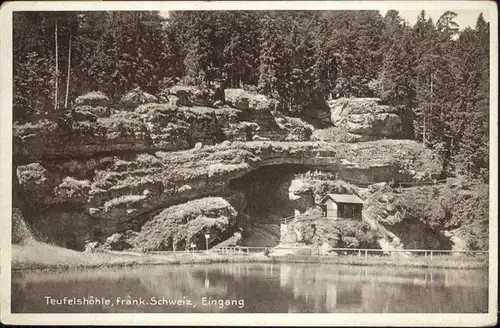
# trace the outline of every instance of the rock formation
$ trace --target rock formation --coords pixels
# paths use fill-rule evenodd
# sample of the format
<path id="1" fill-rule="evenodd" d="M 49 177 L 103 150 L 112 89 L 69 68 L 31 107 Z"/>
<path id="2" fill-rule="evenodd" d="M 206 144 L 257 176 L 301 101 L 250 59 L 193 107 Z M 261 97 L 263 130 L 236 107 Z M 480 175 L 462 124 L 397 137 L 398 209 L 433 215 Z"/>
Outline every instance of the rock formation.
<path id="1" fill-rule="evenodd" d="M 402 137 L 402 122 L 397 108 L 383 104 L 379 98 L 341 98 L 327 102 L 330 114 L 330 123 L 333 127 L 315 131 L 312 140 L 325 141 L 354 142 L 370 141 L 388 138 L 395 139 Z"/>
<path id="2" fill-rule="evenodd" d="M 276 103 L 265 96 L 238 89 L 225 89 L 225 104 L 217 108 L 199 105 L 211 103 L 214 99 L 191 88 L 176 87 L 169 89 L 169 96 L 178 98 L 177 104 L 150 97 L 140 90 L 135 90 L 107 113 L 99 108 L 110 108 L 109 100 L 101 93 L 86 94 L 75 101 L 80 108 L 84 107 L 95 116 L 76 115 L 14 126 L 14 154 L 17 192 L 27 201 L 21 207 L 26 220 L 39 238 L 62 246 L 83 250 L 88 241 L 98 241 L 103 248 L 123 247 L 127 244 L 140 249 L 182 249 L 188 243 L 202 243 L 205 231 L 214 236 L 209 244 L 214 245 L 233 235 L 240 224 L 251 225 L 244 213 L 246 193 L 231 187 L 232 182 L 262 167 L 287 165 L 332 172 L 342 179 L 357 179 L 369 184 L 387 181 L 415 181 L 433 178 L 441 174 L 441 164 L 434 154 L 417 142 L 409 140 L 380 140 L 360 143 L 320 142 L 307 141 L 314 127 L 298 118 L 287 117 L 273 111 Z M 395 136 L 392 112 L 370 107 L 371 113 L 359 114 L 361 105 L 348 109 L 355 100 L 349 100 L 336 122 L 352 132 Z M 390 124 L 368 128 L 371 122 L 387 122 L 379 115 L 388 115 Z M 358 115 L 373 115 L 376 119 L 359 119 Z M 267 140 L 247 142 L 257 135 Z M 368 100 L 369 105 L 377 102 Z"/>

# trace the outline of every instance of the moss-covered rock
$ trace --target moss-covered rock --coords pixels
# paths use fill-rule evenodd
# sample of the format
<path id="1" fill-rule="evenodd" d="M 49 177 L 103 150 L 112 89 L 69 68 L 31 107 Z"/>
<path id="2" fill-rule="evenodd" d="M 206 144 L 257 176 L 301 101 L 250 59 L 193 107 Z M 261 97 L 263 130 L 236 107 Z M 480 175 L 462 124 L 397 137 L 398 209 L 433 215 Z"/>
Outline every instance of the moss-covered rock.
<path id="1" fill-rule="evenodd" d="M 149 103 L 153 103 L 158 102 L 158 98 L 144 91 L 139 88 L 136 88 L 123 95 L 119 102 L 120 106 L 127 108 L 134 108 L 142 104 Z"/>
<path id="2" fill-rule="evenodd" d="M 108 117 L 111 115 L 111 111 L 110 107 L 102 106 L 80 105 L 78 106 L 73 107 L 73 111 L 76 112 L 86 113 L 90 113 L 96 116 L 97 117 Z"/>
<path id="3" fill-rule="evenodd" d="M 191 201 L 186 203 L 170 207 L 164 210 L 143 225 L 137 236 L 133 241 L 135 247 L 148 250 L 183 250 L 194 242 L 198 249 L 205 249 L 205 233 L 212 235 L 208 245 L 214 245 L 220 243 L 232 234 L 231 228 L 234 226 L 238 212 L 226 199 L 219 197 L 209 197 Z"/>
<path id="4" fill-rule="evenodd" d="M 80 96 L 76 98 L 74 104 L 77 106 L 82 106 L 86 105 L 91 106 L 100 106 L 104 107 L 108 105 L 109 103 L 109 99 L 103 92 L 99 91 L 92 91 Z"/>
<path id="5" fill-rule="evenodd" d="M 331 220 L 321 219 L 321 212 L 317 209 L 313 209 L 300 216 L 295 220 L 291 221 L 282 232 L 281 240 L 281 244 L 289 244 L 300 243 L 323 249 L 327 252 L 333 251 L 333 248 L 380 248 L 379 240 L 383 237 L 378 231 L 372 230 L 368 224 L 362 221 L 349 219 L 335 220 Z"/>
<path id="6" fill-rule="evenodd" d="M 229 105 L 235 108 L 245 111 L 266 111 L 268 112 L 274 110 L 278 105 L 277 101 L 271 99 L 264 95 L 248 91 L 241 89 L 225 89 L 224 92 L 225 98 L 225 102 Z"/>
<path id="7" fill-rule="evenodd" d="M 331 119 L 334 126 L 338 127 L 342 127 L 346 129 L 348 133 L 357 135 L 374 136 L 381 138 L 398 138 L 402 136 L 401 130 L 402 122 L 397 108 L 382 104 L 381 100 L 377 98 L 341 98 L 327 102 L 331 112 Z"/>
<path id="8" fill-rule="evenodd" d="M 168 91 L 169 95 L 177 97 L 177 104 L 180 106 L 212 106 L 217 99 L 217 95 L 215 90 L 207 88 L 203 88 L 198 86 L 182 86 L 179 85 L 171 87 Z"/>

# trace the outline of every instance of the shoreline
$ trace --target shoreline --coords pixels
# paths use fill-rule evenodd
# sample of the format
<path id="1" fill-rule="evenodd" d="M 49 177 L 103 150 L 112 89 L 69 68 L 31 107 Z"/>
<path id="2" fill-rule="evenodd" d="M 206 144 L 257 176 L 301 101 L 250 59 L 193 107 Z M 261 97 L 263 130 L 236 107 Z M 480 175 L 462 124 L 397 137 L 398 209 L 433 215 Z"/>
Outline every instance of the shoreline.
<path id="1" fill-rule="evenodd" d="M 211 252 L 195 253 L 180 252 L 176 253 L 155 254 L 126 252 L 107 252 L 85 253 L 37 242 L 26 245 L 13 245 L 12 253 L 11 272 L 33 271 L 74 270 L 152 265 L 200 264 L 223 263 L 267 262 L 280 263 L 319 263 L 358 266 L 375 266 L 419 268 L 458 269 L 483 269 L 488 267 L 488 263 L 485 259 L 459 258 L 445 256 L 432 259 L 418 258 L 385 257 L 373 256 L 366 258 L 360 258 L 356 256 L 303 256 L 297 255 L 267 256 L 262 253 L 236 254 L 231 254 Z"/>

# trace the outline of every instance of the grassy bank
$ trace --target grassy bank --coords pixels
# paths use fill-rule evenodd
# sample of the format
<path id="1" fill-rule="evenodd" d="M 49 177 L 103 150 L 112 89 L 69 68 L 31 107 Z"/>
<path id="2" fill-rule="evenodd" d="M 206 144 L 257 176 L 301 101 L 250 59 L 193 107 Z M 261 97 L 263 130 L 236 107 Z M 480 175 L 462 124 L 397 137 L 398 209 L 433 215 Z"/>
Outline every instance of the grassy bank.
<path id="1" fill-rule="evenodd" d="M 442 256 L 437 256 L 432 259 L 426 258 L 381 257 L 374 256 L 366 258 L 362 258 L 355 256 L 306 256 L 296 255 L 274 256 L 267 257 L 262 253 L 239 254 L 199 253 L 184 253 L 147 254 L 128 252 L 91 253 L 78 252 L 55 246 L 37 242 L 33 242 L 27 245 L 12 245 L 12 270 L 35 270 L 93 268 L 118 267 L 145 265 L 212 263 L 237 262 L 257 262 L 322 263 L 345 265 L 398 267 L 474 269 L 485 268 L 488 264 L 484 258 L 470 258 Z"/>
<path id="2" fill-rule="evenodd" d="M 261 253 L 255 254 L 229 254 L 207 253 L 176 253 L 154 254 L 145 254 L 128 252 L 98 253 L 87 253 L 79 252 L 55 246 L 37 242 L 34 242 L 27 245 L 12 245 L 12 270 L 70 269 L 127 266 L 173 264 L 202 263 L 233 262 L 255 262 L 270 261 L 272 260 Z"/>
<path id="3" fill-rule="evenodd" d="M 439 256 L 432 259 L 426 258 L 413 258 L 372 256 L 365 258 L 361 258 L 357 256 L 310 256 L 291 255 L 287 256 L 274 256 L 272 261 L 279 262 L 314 263 L 324 263 L 345 265 L 366 266 L 404 267 L 425 268 L 461 269 L 473 269 L 486 268 L 488 264 L 485 259 L 465 258 L 463 257 L 459 258 L 447 256 Z"/>

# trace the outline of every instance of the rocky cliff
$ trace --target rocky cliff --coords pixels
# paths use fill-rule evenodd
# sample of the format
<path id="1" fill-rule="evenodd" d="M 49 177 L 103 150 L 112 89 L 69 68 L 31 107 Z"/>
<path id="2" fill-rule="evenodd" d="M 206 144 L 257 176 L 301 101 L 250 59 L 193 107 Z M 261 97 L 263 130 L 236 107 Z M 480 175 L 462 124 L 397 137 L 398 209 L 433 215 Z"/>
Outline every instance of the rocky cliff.
<path id="1" fill-rule="evenodd" d="M 73 111 L 30 123 L 14 126 L 14 155 L 17 202 L 30 228 L 43 240 L 75 249 L 83 249 L 89 240 L 105 244 L 107 239 L 114 236 L 108 244 L 120 239 L 116 234 L 127 231 L 126 242 L 131 247 L 150 249 L 180 249 L 190 243 L 201 244 L 206 231 L 213 236 L 212 245 L 232 236 L 247 218 L 244 214 L 248 192 L 234 187 L 234 182 L 263 167 L 289 165 L 337 173 L 340 178 L 363 180 L 366 184 L 387 181 L 415 181 L 435 178 L 440 174 L 441 165 L 437 157 L 419 143 L 409 140 L 383 140 L 355 143 L 307 141 L 314 127 L 299 118 L 291 118 L 275 112 L 273 102 L 264 96 L 241 90 L 226 90 L 223 103 L 213 95 L 210 101 L 200 101 L 204 93 L 192 95 L 192 89 L 169 89 L 167 97 L 151 97 L 136 90 L 119 104 L 110 105 L 103 94 L 88 95 L 77 100 Z M 379 121 L 364 118 L 365 126 Z M 386 127 L 378 129 L 377 133 L 388 135 Z M 346 124 L 355 121 L 352 114 Z M 356 126 L 353 131 L 366 131 Z"/>
<path id="2" fill-rule="evenodd" d="M 306 243 L 327 250 L 333 247 L 347 247 L 348 243 L 357 245 L 373 243 L 374 234 L 367 234 L 366 227 L 370 227 L 377 232 L 378 242 L 382 248 L 386 246 L 409 249 L 487 249 L 488 205 L 487 186 L 480 183 L 462 185 L 451 179 L 437 183 L 430 182 L 428 185 L 400 187 L 396 183 L 394 188 L 385 182 L 372 184 L 368 186 L 360 186 L 347 182 L 337 175 L 327 172 L 310 171 L 293 176 L 289 185 L 290 198 L 296 202 L 301 199 L 307 199 L 307 205 L 300 216 L 308 220 L 294 222 L 284 229 L 281 238 L 281 243 Z M 363 214 L 364 228 L 353 220 L 342 220 L 333 224 L 324 222 L 319 211 L 319 202 L 327 193 L 356 194 L 364 200 Z M 352 237 L 357 240 L 348 238 L 347 242 L 344 237 Z"/>
<path id="3" fill-rule="evenodd" d="M 402 125 L 402 120 L 400 116 L 401 109 L 383 104 L 379 98 L 342 98 L 334 100 L 327 101 L 327 111 L 316 112 L 316 116 L 324 123 L 331 127 L 316 130 L 313 135 L 313 140 L 348 142 L 356 142 L 369 141 L 383 139 L 398 139 L 403 136 Z"/>

